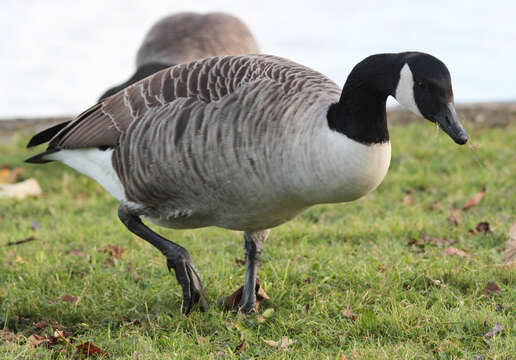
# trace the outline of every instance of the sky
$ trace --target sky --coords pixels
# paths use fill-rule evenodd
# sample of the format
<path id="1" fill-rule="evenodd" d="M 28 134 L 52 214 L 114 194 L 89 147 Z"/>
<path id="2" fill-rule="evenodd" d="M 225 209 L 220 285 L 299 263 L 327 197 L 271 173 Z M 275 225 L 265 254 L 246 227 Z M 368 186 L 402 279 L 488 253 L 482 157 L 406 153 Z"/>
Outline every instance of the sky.
<path id="1" fill-rule="evenodd" d="M 71 115 L 79 113 L 91 106 L 106 89 L 129 78 L 135 69 L 135 54 L 146 32 L 159 18 L 181 11 L 207 12 L 222 11 L 235 15 L 247 23 L 264 53 L 285 57 L 324 73 L 341 86 L 353 66 L 368 55 L 385 52 L 423 51 L 440 58 L 451 71 L 456 102 L 516 100 L 516 70 L 516 28 L 513 17 L 516 12 L 516 1 L 400 1 L 367 1 L 239 0 L 155 0 L 141 1 L 77 0 L 71 1 L 1 0 L 0 20 L 0 118 Z"/>

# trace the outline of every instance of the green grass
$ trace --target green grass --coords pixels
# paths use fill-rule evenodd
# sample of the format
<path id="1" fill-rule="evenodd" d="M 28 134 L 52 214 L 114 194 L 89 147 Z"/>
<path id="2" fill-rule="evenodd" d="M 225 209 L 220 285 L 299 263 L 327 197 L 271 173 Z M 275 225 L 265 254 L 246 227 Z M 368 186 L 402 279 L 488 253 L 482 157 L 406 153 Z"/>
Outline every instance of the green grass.
<path id="1" fill-rule="evenodd" d="M 266 358 L 271 359 L 471 359 L 475 354 L 494 359 L 516 359 L 516 271 L 498 266 L 511 223 L 516 222 L 516 124 L 503 128 L 469 127 L 472 140 L 466 147 L 456 146 L 448 137 L 423 121 L 404 127 L 393 127 L 391 131 L 393 154 L 390 171 L 382 185 L 370 195 L 353 203 L 314 207 L 290 222 L 274 229 L 265 245 L 264 258 L 259 274 L 262 285 L 271 299 L 260 307 L 260 312 L 270 308 L 275 310 L 265 321 L 257 317 L 222 312 L 216 305 L 216 300 L 229 294 L 243 283 L 244 268 L 235 264 L 235 258 L 243 259 L 243 240 L 238 233 L 216 228 L 182 231 L 156 228 L 160 233 L 188 248 L 203 278 L 211 308 L 205 313 L 195 311 L 188 318 L 181 315 L 181 291 L 175 279 L 166 269 L 165 260 L 157 250 L 128 232 L 116 217 L 117 203 L 93 181 L 61 165 L 31 166 L 22 163 L 23 159 L 36 152 L 24 149 L 25 138 L 19 138 L 12 144 L 0 146 L 0 164 L 27 167 L 24 177 L 37 177 L 45 193 L 42 197 L 23 200 L 0 199 L 0 328 L 19 335 L 15 341 L 0 342 L 0 359 L 62 359 L 71 357 L 74 349 L 64 346 L 31 348 L 25 344 L 37 321 L 56 322 L 70 333 L 74 345 L 90 340 L 115 358 L 128 359 Z M 430 236 L 456 239 L 454 246 L 467 252 L 467 257 L 443 256 L 443 246 L 406 246 L 413 239 L 420 240 L 422 231 Z M 460 226 L 452 226 L 446 219 L 452 210 L 458 209 L 485 185 L 488 193 L 479 205 L 461 214 Z M 102 249 L 110 244 L 126 248 L 122 258 L 110 266 Z M 267 345 L 263 340 L 280 340 L 284 335 L 296 342 L 282 350 Z M 493 232 L 473 235 L 467 231 L 481 221 L 489 221 Z M 495 282 L 502 291 L 491 297 L 483 296 L 482 291 L 488 282 Z M 504 332 L 487 341 L 482 337 L 497 323 L 505 326 Z M 75 304 L 52 300 L 66 294 L 78 295 L 81 299 Z M 16 246 L 4 246 L 7 242 L 20 240 L 34 234 L 37 240 Z M 346 306 L 357 314 L 356 322 L 348 319 L 341 312 Z M 234 351 L 242 338 L 249 345 L 240 352 Z M 413 201 L 412 205 L 402 203 L 407 191 Z M 41 229 L 31 230 L 31 221 L 40 222 Z M 81 250 L 85 256 L 72 255 L 71 250 Z M 141 279 L 135 280 L 133 269 Z"/>

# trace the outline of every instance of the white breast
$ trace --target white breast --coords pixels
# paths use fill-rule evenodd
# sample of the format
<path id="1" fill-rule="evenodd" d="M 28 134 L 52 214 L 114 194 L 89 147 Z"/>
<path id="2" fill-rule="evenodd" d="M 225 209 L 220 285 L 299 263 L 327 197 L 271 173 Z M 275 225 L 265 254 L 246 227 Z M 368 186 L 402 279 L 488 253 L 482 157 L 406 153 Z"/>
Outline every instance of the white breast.
<path id="1" fill-rule="evenodd" d="M 368 145 L 361 144 L 336 131 L 326 128 L 316 140 L 319 144 L 314 144 L 314 148 L 310 155 L 311 159 L 308 167 L 304 170 L 305 174 L 301 178 L 305 187 L 304 191 L 306 199 L 315 203 L 330 203 L 350 201 L 360 198 L 373 190 L 381 183 L 387 172 L 390 164 L 391 150 L 390 142 Z"/>

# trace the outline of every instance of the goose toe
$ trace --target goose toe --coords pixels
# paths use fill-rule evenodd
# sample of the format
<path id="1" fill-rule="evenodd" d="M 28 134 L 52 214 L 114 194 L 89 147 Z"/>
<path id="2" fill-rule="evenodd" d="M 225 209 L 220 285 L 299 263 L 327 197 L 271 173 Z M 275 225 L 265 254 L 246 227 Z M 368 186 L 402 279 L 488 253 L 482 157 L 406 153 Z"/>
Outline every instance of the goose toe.
<path id="1" fill-rule="evenodd" d="M 207 308 L 207 302 L 204 296 L 204 291 L 202 281 L 198 272 L 190 259 L 172 262 L 167 260 L 169 270 L 174 268 L 176 278 L 182 289 L 183 295 L 183 299 L 182 312 L 184 315 L 188 315 L 196 304 L 199 304 L 200 310 L 204 312 Z"/>

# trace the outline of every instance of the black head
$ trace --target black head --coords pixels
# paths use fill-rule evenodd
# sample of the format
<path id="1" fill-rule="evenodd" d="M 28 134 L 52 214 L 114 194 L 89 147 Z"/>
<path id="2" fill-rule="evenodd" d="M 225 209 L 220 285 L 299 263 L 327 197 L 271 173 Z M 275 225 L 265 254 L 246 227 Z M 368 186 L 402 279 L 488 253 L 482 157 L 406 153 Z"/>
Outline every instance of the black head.
<path id="1" fill-rule="evenodd" d="M 399 79 L 394 95 L 399 103 L 416 114 L 436 123 L 458 144 L 465 144 L 468 139 L 468 135 L 460 122 L 453 103 L 453 94 L 450 74 L 445 64 L 438 59 L 428 54 L 416 52 L 398 54 L 402 57 L 402 66 L 400 72 Z"/>

